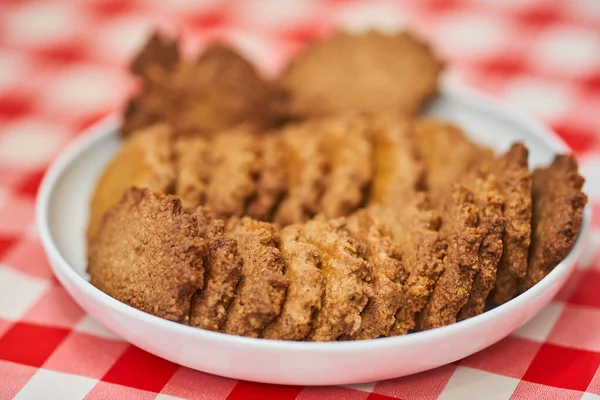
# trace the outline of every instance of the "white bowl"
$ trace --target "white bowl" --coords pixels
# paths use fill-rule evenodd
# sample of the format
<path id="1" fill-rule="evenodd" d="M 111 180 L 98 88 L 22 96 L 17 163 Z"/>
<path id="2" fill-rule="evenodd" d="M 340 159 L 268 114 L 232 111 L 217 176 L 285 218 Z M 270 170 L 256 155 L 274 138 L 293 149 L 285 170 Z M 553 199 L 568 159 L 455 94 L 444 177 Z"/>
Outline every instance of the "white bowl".
<path id="1" fill-rule="evenodd" d="M 403 376 L 431 369 L 468 356 L 500 340 L 521 326 L 544 307 L 564 284 L 581 252 L 591 219 L 591 208 L 586 206 L 581 230 L 573 250 L 550 274 L 532 289 L 503 305 L 476 317 L 446 327 L 404 336 L 362 341 L 319 343 L 278 341 L 240 337 L 198 329 L 161 319 L 121 303 L 92 286 L 86 279 L 85 232 L 90 196 L 100 173 L 120 144 L 117 132 L 118 118 L 111 117 L 92 128 L 75 142 L 52 164 L 43 181 L 37 203 L 37 224 L 40 236 L 54 273 L 79 305 L 116 334 L 135 345 L 160 357 L 197 370 L 233 378 L 270 383 L 308 385 L 347 384 L 374 381 Z M 500 151 L 507 149 L 513 141 L 524 141 L 529 148 L 532 166 L 549 163 L 555 153 L 568 151 L 568 147 L 549 130 L 515 110 L 458 86 L 445 84 L 440 96 L 428 109 L 426 113 L 458 122 L 474 140 L 491 146 Z"/>

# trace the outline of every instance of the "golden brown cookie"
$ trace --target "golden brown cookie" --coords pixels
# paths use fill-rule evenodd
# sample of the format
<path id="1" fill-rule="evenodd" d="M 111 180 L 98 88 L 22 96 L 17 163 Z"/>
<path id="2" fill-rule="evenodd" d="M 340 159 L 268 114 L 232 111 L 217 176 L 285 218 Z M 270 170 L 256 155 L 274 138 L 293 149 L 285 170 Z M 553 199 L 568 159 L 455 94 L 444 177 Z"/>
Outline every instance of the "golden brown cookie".
<path id="1" fill-rule="evenodd" d="M 435 283 L 443 270 L 442 262 L 445 254 L 446 246 L 438 231 L 440 227 L 440 219 L 437 213 L 428 208 L 426 197 L 422 194 L 418 194 L 410 201 L 396 208 L 377 206 L 369 207 L 369 213 L 388 227 L 393 241 L 400 253 L 405 271 L 403 282 L 404 300 L 397 311 L 395 321 L 389 333 L 390 336 L 402 335 L 407 333 L 414 328 L 416 315 L 422 310 L 433 290 Z"/>
<path id="2" fill-rule="evenodd" d="M 321 121 L 319 125 L 319 134 L 321 141 L 320 145 L 328 162 L 328 173 L 325 179 L 325 188 L 321 199 L 319 212 L 328 218 L 346 216 L 363 204 L 366 197 L 366 190 L 373 177 L 372 146 L 367 137 L 367 123 L 365 119 L 354 116 L 345 116 Z"/>
<path id="3" fill-rule="evenodd" d="M 302 225 L 301 240 L 318 248 L 321 253 L 322 269 L 325 280 L 325 292 L 321 309 L 317 311 L 312 324 L 312 329 L 306 339 L 313 341 L 328 341 L 335 340 L 343 335 L 351 335 L 357 331 L 362 323 L 360 315 L 372 294 L 372 290 L 370 286 L 372 267 L 364 258 L 366 249 L 363 244 L 351 238 L 345 226 L 346 222 L 343 218 L 327 220 L 323 218 L 318 218 L 309 221 Z"/>
<path id="4" fill-rule="evenodd" d="M 431 119 L 421 119 L 416 121 L 413 132 L 414 138 L 419 155 L 422 160 L 426 172 L 425 183 L 428 190 L 430 199 L 434 205 L 438 205 L 451 189 L 452 184 L 456 182 L 481 159 L 493 157 L 493 153 L 488 149 L 483 148 L 468 139 L 459 127 L 448 122 Z"/>
<path id="5" fill-rule="evenodd" d="M 519 280 L 524 278 L 527 270 L 529 246 L 530 247 L 532 206 L 531 199 L 532 179 L 528 167 L 528 149 L 521 143 L 516 143 L 502 156 L 495 162 L 494 172 L 498 178 L 500 191 L 505 200 L 504 214 L 505 222 L 505 229 L 503 237 L 503 253 L 498 267 L 495 287 L 490 295 L 491 302 L 497 305 L 502 304 L 512 299 L 517 293 Z"/>
<path id="6" fill-rule="evenodd" d="M 448 246 L 443 265 L 444 271 L 437 280 L 434 288 L 426 304 L 418 315 L 416 327 L 419 330 L 426 330 L 443 326 L 456 322 L 458 313 L 468 300 L 474 277 L 479 268 L 478 259 L 478 254 L 482 238 L 481 229 L 477 227 L 478 223 L 477 209 L 474 193 L 466 187 L 457 182 L 443 201 L 441 234 Z"/>
<path id="7" fill-rule="evenodd" d="M 307 123 L 286 127 L 281 134 L 283 142 L 283 151 L 285 155 L 286 162 L 284 166 L 286 173 L 287 194 L 279 206 L 275 215 L 275 221 L 283 226 L 295 223 L 303 222 L 311 218 L 319 212 L 321 198 L 325 187 L 326 175 L 328 168 L 328 161 L 323 151 L 317 124 Z"/>
<path id="8" fill-rule="evenodd" d="M 482 166 L 468 176 L 464 183 L 474 192 L 478 218 L 478 226 L 482 232 L 482 241 L 478 253 L 479 268 L 474 277 L 471 291 L 467 302 L 458 315 L 458 320 L 463 320 L 482 313 L 484 310 L 487 297 L 495 284 L 498 266 L 503 250 L 502 238 L 504 233 L 503 198 L 500 193 L 496 176 L 490 172 L 488 166 Z"/>
<path id="9" fill-rule="evenodd" d="M 242 258 L 241 280 L 237 287 L 235 297 L 228 311 L 226 320 L 222 328 L 223 332 L 241 336 L 258 337 L 263 328 L 280 314 L 285 297 L 288 284 L 283 274 L 285 264 L 285 260 L 278 247 L 279 237 L 272 224 L 254 220 L 248 217 L 231 221 L 228 225 L 228 234 L 236 240 L 239 254 Z"/>
<path id="10" fill-rule="evenodd" d="M 196 217 L 183 212 L 178 198 L 174 196 L 154 193 L 147 189 L 130 188 L 123 196 L 120 202 L 107 211 L 102 226 L 89 247 L 88 268 L 91 283 L 99 289 L 118 300 L 138 309 L 165 319 L 187 324 L 189 318 L 191 297 L 199 290 L 203 288 L 204 270 L 203 263 L 207 249 L 205 241 L 199 236 Z"/>
<path id="11" fill-rule="evenodd" d="M 366 245 L 365 259 L 372 264 L 373 268 L 371 287 L 374 293 L 361 313 L 361 326 L 353 335 L 346 337 L 353 340 L 377 338 L 388 334 L 395 321 L 396 313 L 404 299 L 402 284 L 406 278 L 406 274 L 400 259 L 399 249 L 393 244 L 388 231 L 380 222 L 372 218 L 367 211 L 363 209 L 348 217 L 348 230 L 353 237 Z"/>
<path id="12" fill-rule="evenodd" d="M 287 161 L 283 149 L 283 141 L 280 134 L 275 132 L 270 134 L 266 134 L 262 136 L 259 142 L 259 157 L 257 170 L 256 189 L 255 193 L 248 205 L 246 214 L 254 219 L 269 221 L 273 220 L 274 214 L 279 204 L 285 195 L 287 189 L 285 165 Z"/>
<path id="13" fill-rule="evenodd" d="M 311 244 L 301 241 L 301 225 L 292 225 L 282 229 L 280 249 L 286 261 L 285 276 L 289 283 L 284 304 L 280 315 L 263 329 L 261 337 L 269 339 L 292 340 L 303 340 L 311 330 L 315 313 L 321 309 L 325 288 L 325 279 L 321 270 L 322 261 L 319 249 Z"/>
<path id="14" fill-rule="evenodd" d="M 577 171 L 577 163 L 571 155 L 557 155 L 549 167 L 536 169 L 533 173 L 532 198 L 533 209 L 532 216 L 532 234 L 531 247 L 529 255 L 529 264 L 526 277 L 520 282 L 519 291 L 524 292 L 543 279 L 561 260 L 565 258 L 573 246 L 578 234 L 581 224 L 583 210 L 587 202 L 587 196 L 581 191 L 585 180 Z"/>
<path id="15" fill-rule="evenodd" d="M 255 177 L 257 173 L 259 149 L 259 138 L 251 131 L 243 127 L 222 133 L 213 139 L 207 156 L 211 171 L 209 180 L 206 189 L 206 200 L 205 205 L 214 213 L 217 218 L 228 218 L 232 216 L 244 216 L 246 205 L 256 191 Z"/>
<path id="16" fill-rule="evenodd" d="M 199 133 L 209 135 L 247 123 L 259 129 L 269 128 L 279 123 L 281 117 L 279 108 L 280 104 L 280 94 L 267 82 L 262 79 L 251 63 L 233 49 L 214 44 L 201 54 L 196 62 L 183 65 L 172 78 L 170 83 L 182 93 L 181 102 L 175 123 L 181 132 L 194 134 Z"/>
<path id="17" fill-rule="evenodd" d="M 163 90 L 155 85 L 149 85 L 144 90 L 143 94 L 135 95 L 128 100 L 123 113 L 123 121 L 120 130 L 121 135 L 125 137 L 135 132 L 156 124 L 163 123 L 171 125 L 170 121 L 166 116 L 170 107 L 169 104 L 171 100 L 167 98 Z M 162 71 L 158 74 L 165 74 Z"/>
<path id="18" fill-rule="evenodd" d="M 203 289 L 197 293 L 192 299 L 189 325 L 214 331 L 219 331 L 226 319 L 228 310 L 233 300 L 241 275 L 242 259 L 238 252 L 237 244 L 234 239 L 225 235 L 224 230 L 224 221 L 214 218 L 211 212 L 203 207 L 199 207 L 196 211 L 199 233 L 207 245 L 207 253 L 204 260 L 205 280 Z"/>
<path id="19" fill-rule="evenodd" d="M 423 187 L 424 169 L 422 162 L 418 157 L 414 139 L 412 133 L 412 121 L 407 117 L 387 115 L 382 115 L 372 119 L 369 131 L 374 150 L 374 175 L 369 194 L 369 204 L 393 205 L 402 202 L 407 202 Z"/>
<path id="20" fill-rule="evenodd" d="M 298 56 L 288 65 L 279 78 L 280 84 L 287 94 L 289 111 L 293 116 L 310 117 L 336 114 L 349 111 L 356 112 L 376 113 L 387 111 L 394 113 L 403 112 L 414 114 L 419 110 L 426 100 L 436 92 L 439 76 L 442 70 L 442 63 L 435 58 L 428 46 L 407 33 L 388 35 L 372 31 L 359 36 L 340 32 L 328 39 L 312 44 L 305 53 Z"/>
<path id="21" fill-rule="evenodd" d="M 87 230 L 88 241 L 92 239 L 101 227 L 102 217 L 107 209 L 118 202 L 126 190 L 133 186 L 140 188 L 148 188 L 155 191 L 170 192 L 175 179 L 175 167 L 172 161 L 172 133 L 169 127 L 161 124 L 149 127 L 134 133 L 124 141 L 122 146 L 105 169 L 97 184 L 91 202 L 90 217 Z"/>
<path id="22" fill-rule="evenodd" d="M 186 134 L 212 136 L 221 131 L 233 128 L 245 122 L 260 129 L 273 127 L 281 121 L 280 100 L 281 95 L 272 85 L 262 79 L 252 65 L 238 53 L 231 49 L 220 45 L 212 45 L 194 61 L 181 61 L 167 69 L 163 68 L 142 69 L 141 65 L 161 65 L 165 61 L 161 57 L 166 51 L 163 44 L 160 51 L 156 51 L 155 41 L 151 40 L 136 60 L 134 68 L 145 76 L 144 86 L 138 95 L 131 99 L 126 112 L 122 131 L 124 135 L 149 123 L 164 121 L 173 126 L 177 134 Z"/>
<path id="23" fill-rule="evenodd" d="M 211 144 L 209 139 L 197 135 L 195 136 L 180 136 L 175 139 L 175 152 L 176 176 L 175 194 L 180 197 L 184 209 L 191 211 L 195 210 L 197 207 L 206 204 L 207 192 L 212 173 L 212 169 L 209 160 L 211 152 Z"/>

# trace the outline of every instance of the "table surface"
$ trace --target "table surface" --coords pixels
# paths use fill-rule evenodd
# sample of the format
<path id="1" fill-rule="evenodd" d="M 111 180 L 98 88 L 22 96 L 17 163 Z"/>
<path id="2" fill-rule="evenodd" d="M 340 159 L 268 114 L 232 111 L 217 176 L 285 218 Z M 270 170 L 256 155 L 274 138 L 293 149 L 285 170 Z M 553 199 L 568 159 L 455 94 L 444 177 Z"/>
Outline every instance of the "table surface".
<path id="1" fill-rule="evenodd" d="M 104 115 L 120 108 L 131 82 L 124 65 L 153 26 L 169 30 L 178 27 L 189 49 L 197 49 L 216 38 L 235 44 L 267 74 L 275 74 L 289 56 L 302 49 L 307 42 L 340 27 L 357 32 L 373 26 L 387 32 L 406 26 L 432 41 L 439 53 L 453 65 L 456 78 L 531 112 L 558 132 L 574 148 L 587 181 L 586 188 L 596 209 L 600 182 L 600 1 L 480 0 L 381 2 L 288 0 L 220 1 L 152 1 L 96 0 L 28 1 L 4 0 L 0 2 L 0 399 L 22 398 L 233 399 L 253 398 L 304 399 L 510 399 L 600 399 L 600 259 L 598 255 L 600 220 L 596 218 L 587 251 L 566 287 L 535 319 L 498 344 L 454 364 L 406 378 L 346 387 L 285 387 L 235 381 L 187 369 L 158 358 L 120 340 L 84 313 L 52 276 L 34 227 L 34 201 L 37 188 L 48 164 L 80 131 Z"/>

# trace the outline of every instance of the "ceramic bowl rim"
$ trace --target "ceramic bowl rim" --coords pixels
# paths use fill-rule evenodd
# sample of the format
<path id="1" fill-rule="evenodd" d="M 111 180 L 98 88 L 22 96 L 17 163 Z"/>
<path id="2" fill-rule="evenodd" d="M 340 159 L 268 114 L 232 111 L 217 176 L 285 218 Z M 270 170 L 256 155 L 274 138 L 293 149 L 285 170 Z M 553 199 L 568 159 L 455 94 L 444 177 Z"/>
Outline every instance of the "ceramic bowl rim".
<path id="1" fill-rule="evenodd" d="M 134 308 L 111 297 L 93 286 L 70 266 L 60 252 L 51 234 L 49 212 L 50 201 L 57 182 L 62 175 L 79 155 L 92 147 L 107 136 L 114 135 L 120 123 L 120 118 L 112 114 L 88 129 L 70 144 L 55 160 L 44 175 L 36 201 L 36 224 L 41 241 L 55 275 L 61 280 L 62 275 L 80 288 L 83 293 L 113 310 L 156 328 L 170 330 L 174 333 L 209 341 L 217 341 L 233 346 L 251 347 L 264 350 L 291 350 L 332 353 L 359 352 L 388 347 L 395 348 L 431 342 L 468 331 L 522 307 L 558 282 L 561 276 L 567 273 L 581 251 L 591 223 L 591 205 L 587 205 L 584 211 L 582 223 L 578 237 L 573 248 L 566 258 L 559 263 L 549 275 L 531 289 L 510 301 L 475 317 L 443 327 L 427 331 L 412 333 L 408 335 L 366 340 L 330 342 L 301 342 L 251 338 L 210 331 L 181 324 L 157 317 Z M 454 99 L 465 102 L 483 112 L 498 114 L 502 118 L 511 120 L 525 127 L 542 141 L 558 151 L 570 152 L 569 148 L 560 137 L 534 119 L 487 96 L 457 84 L 444 83 L 442 92 Z"/>

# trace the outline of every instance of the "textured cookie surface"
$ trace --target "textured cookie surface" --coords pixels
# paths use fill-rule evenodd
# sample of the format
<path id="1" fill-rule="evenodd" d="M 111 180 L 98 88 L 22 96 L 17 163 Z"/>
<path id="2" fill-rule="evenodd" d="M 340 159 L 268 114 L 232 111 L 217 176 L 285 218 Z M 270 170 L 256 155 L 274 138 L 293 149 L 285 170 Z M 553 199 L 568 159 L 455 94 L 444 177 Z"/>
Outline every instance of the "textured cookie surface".
<path id="1" fill-rule="evenodd" d="M 382 111 L 401 112 L 412 114 L 416 113 L 427 99 L 436 92 L 438 78 L 443 66 L 432 54 L 429 48 L 407 33 L 400 33 L 393 35 L 386 35 L 375 32 L 370 32 L 360 36 L 355 36 L 345 33 L 339 33 L 328 39 L 312 45 L 306 52 L 292 61 L 280 78 L 280 83 L 289 98 L 289 112 L 300 117 L 332 115 L 348 111 L 355 112 L 378 113 Z"/>
<path id="2" fill-rule="evenodd" d="M 179 199 L 174 196 L 154 193 L 146 189 L 132 188 L 126 192 L 120 202 L 108 210 L 101 227 L 89 248 L 88 271 L 93 285 L 118 300 L 148 313 L 174 321 L 184 323 L 188 323 L 191 299 L 195 293 L 203 288 L 204 278 L 203 262 L 207 249 L 205 241 L 200 237 L 195 216 L 183 213 Z"/>
<path id="3" fill-rule="evenodd" d="M 131 187 L 146 188 L 161 192 L 168 192 L 175 181 L 175 168 L 172 158 L 172 131 L 167 125 L 159 124 L 138 131 L 129 136 L 103 172 L 97 185 L 91 201 L 91 212 L 87 232 L 88 240 L 92 239 L 100 227 L 103 215 L 108 208 L 118 202 L 127 189 Z"/>
<path id="4" fill-rule="evenodd" d="M 536 169 L 533 174 L 532 197 L 533 210 L 532 215 L 532 237 L 527 274 L 520 284 L 520 292 L 525 291 L 543 279 L 570 251 L 577 237 L 581 224 L 583 210 L 587 202 L 587 197 L 581 190 L 585 180 L 577 173 L 577 164 L 572 156 L 564 155 L 557 155 L 549 167 Z"/>

